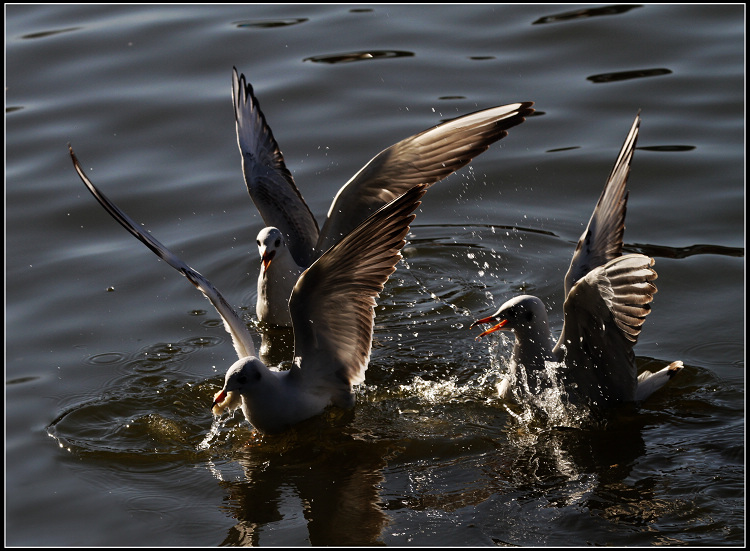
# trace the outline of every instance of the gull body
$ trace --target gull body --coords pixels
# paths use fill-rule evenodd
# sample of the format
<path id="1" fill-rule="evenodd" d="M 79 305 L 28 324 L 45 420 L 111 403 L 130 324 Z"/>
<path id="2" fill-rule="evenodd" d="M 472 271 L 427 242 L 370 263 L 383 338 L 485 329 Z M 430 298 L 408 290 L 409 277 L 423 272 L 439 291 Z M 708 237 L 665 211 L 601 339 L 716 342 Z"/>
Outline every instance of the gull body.
<path id="1" fill-rule="evenodd" d="M 215 397 L 212 407 L 215 415 L 240 408 L 253 427 L 262 433 L 279 433 L 297 423 L 321 413 L 327 406 L 352 407 L 355 402 L 353 386 L 363 383 L 371 351 L 375 301 L 398 262 L 408 229 L 427 186 L 416 185 L 372 214 L 315 261 L 296 278 L 289 301 L 289 308 L 294 330 L 294 358 L 292 368 L 284 371 L 268 368 L 256 355 L 252 335 L 246 325 L 217 289 L 204 277 L 181 260 L 151 235 L 145 232 L 96 187 L 86 175 L 71 148 L 70 154 L 79 177 L 105 210 L 153 252 L 182 274 L 210 300 L 220 315 L 230 335 L 239 358 L 227 371 L 223 388 Z"/>
<path id="2" fill-rule="evenodd" d="M 290 326 L 292 322 L 291 315 L 288 308 L 288 301 L 295 284 L 304 269 L 295 262 L 287 245 L 285 236 L 276 227 L 264 227 L 257 236 L 257 242 L 261 263 L 257 284 L 256 314 L 259 320 L 274 326 Z"/>
<path id="3" fill-rule="evenodd" d="M 262 265 L 258 278 L 256 313 L 260 321 L 276 326 L 291 326 L 292 320 L 288 308 L 289 296 L 299 274 L 370 215 L 417 184 L 431 185 L 466 165 L 476 156 L 487 150 L 491 144 L 507 135 L 508 129 L 520 124 L 534 111 L 532 102 L 519 102 L 483 110 L 447 121 L 394 144 L 376 155 L 339 190 L 333 200 L 321 230 L 297 187 L 250 85 L 234 68 L 232 87 L 237 139 L 242 161 L 243 173 L 248 192 L 267 226 L 258 235 L 257 242 Z M 275 228 L 283 237 L 272 249 L 265 240 Z"/>
<path id="4" fill-rule="evenodd" d="M 653 282 L 658 277 L 653 268 L 654 260 L 642 254 L 622 255 L 625 216 L 628 193 L 626 186 L 640 125 L 640 113 L 635 119 L 589 222 L 578 243 L 564 282 L 565 295 L 563 329 L 556 343 L 550 331 L 546 306 L 539 298 L 528 295 L 517 296 L 504 303 L 493 315 L 477 321 L 472 325 L 491 323 L 496 324 L 479 336 L 499 330 L 509 330 L 514 333 L 515 341 L 509 368 L 510 378 L 502 380 L 498 389 L 502 398 L 509 395 L 518 370 L 522 366 L 531 374 L 540 373 L 550 361 L 561 365 L 564 389 L 573 400 L 603 407 L 644 400 L 683 368 L 682 362 L 676 361 L 655 373 L 645 372 L 638 377 L 633 348 L 639 335 L 657 289 Z"/>

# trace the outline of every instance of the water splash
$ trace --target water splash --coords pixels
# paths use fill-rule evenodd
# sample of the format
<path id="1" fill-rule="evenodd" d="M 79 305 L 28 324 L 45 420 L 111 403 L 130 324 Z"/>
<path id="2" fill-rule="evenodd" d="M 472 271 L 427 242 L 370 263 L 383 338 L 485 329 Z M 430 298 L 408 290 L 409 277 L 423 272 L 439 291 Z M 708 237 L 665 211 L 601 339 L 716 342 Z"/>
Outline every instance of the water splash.
<path id="1" fill-rule="evenodd" d="M 219 417 L 213 419 L 212 424 L 208 432 L 205 437 L 195 448 L 199 451 L 203 451 L 208 449 L 216 438 L 218 437 L 220 430 L 224 423 Z"/>
<path id="2" fill-rule="evenodd" d="M 214 416 L 211 426 L 205 437 L 196 447 L 196 451 L 205 451 L 218 442 L 218 439 L 222 429 L 229 421 L 233 419 L 237 409 L 232 409 L 219 416 Z"/>
<path id="3" fill-rule="evenodd" d="M 589 408 L 574 401 L 569 394 L 561 374 L 564 363 L 547 361 L 543 370 L 529 371 L 522 366 L 517 366 L 514 377 L 507 375 L 512 396 L 521 411 L 511 413 L 512 417 L 524 425 L 529 425 L 535 421 L 541 421 L 544 426 L 553 427 L 580 428 L 591 423 L 592 416 Z"/>

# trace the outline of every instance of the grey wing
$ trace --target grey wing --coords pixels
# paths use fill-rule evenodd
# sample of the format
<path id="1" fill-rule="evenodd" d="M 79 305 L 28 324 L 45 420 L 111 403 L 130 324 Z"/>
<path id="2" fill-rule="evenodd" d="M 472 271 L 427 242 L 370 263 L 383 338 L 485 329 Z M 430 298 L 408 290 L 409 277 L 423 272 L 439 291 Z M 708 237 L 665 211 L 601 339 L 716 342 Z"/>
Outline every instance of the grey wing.
<path id="1" fill-rule="evenodd" d="M 390 146 L 372 159 L 340 189 L 332 204 L 319 237 L 316 249 L 318 256 L 324 252 L 382 206 L 398 197 L 417 184 L 432 184 L 444 178 L 469 163 L 473 158 L 487 150 L 491 144 L 506 136 L 509 129 L 524 122 L 526 117 L 534 112 L 533 102 L 522 102 L 491 108 L 449 120 Z"/>
<path id="2" fill-rule="evenodd" d="M 182 274 L 210 300 L 222 318 L 227 332 L 231 335 L 235 349 L 240 359 L 249 356 L 255 356 L 255 349 L 250 332 L 237 314 L 221 294 L 206 278 L 186 264 L 156 239 L 150 235 L 139 230 L 137 224 L 94 185 L 85 174 L 70 145 L 69 150 L 76 171 L 83 182 L 104 209 L 133 235 L 148 247 L 154 253 Z"/>
<path id="3" fill-rule="evenodd" d="M 295 365 L 299 366 L 299 376 L 316 380 L 323 379 L 336 381 L 346 389 L 363 381 L 371 350 L 375 300 L 379 295 L 401 256 L 400 251 L 419 202 L 427 187 L 420 184 L 379 210 L 318 259 L 299 279 L 289 300 L 294 330 Z"/>
<path id="4" fill-rule="evenodd" d="M 613 398 L 619 401 L 633 401 L 635 396 L 637 374 L 633 347 L 636 343 L 646 317 L 651 311 L 650 305 L 657 290 L 652 281 L 658 277 L 652 267 L 654 259 L 640 254 L 630 254 L 612 260 L 603 266 L 597 267 L 574 285 L 564 304 L 564 327 L 554 353 L 558 357 L 563 346 L 567 377 L 575 382 L 583 393 L 593 397 L 599 392 L 605 399 Z"/>
<path id="5" fill-rule="evenodd" d="M 640 122 L 640 114 L 638 114 L 629 132 L 587 226 L 579 240 L 565 279 L 565 297 L 576 282 L 595 268 L 619 256 L 622 251 L 628 193 L 626 187 L 632 159 L 637 140 Z"/>
<path id="6" fill-rule="evenodd" d="M 312 253 L 318 238 L 319 231 L 317 223 L 305 202 L 284 162 L 283 156 L 259 106 L 251 85 L 234 68 L 232 89 L 238 146 L 241 154 L 244 179 L 250 195 L 266 225 L 278 228 L 287 237 L 287 243 L 296 262 L 301 266 L 309 266 L 313 259 Z"/>

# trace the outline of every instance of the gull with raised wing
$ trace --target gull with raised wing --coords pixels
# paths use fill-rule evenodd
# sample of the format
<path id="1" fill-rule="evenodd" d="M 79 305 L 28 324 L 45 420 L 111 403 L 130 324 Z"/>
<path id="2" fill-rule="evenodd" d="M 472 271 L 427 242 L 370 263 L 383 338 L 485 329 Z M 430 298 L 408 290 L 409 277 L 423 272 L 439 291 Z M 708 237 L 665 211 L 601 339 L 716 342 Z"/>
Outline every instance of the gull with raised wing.
<path id="1" fill-rule="evenodd" d="M 549 361 L 561 364 L 563 388 L 573 400 L 603 407 L 611 406 L 621 403 L 642 401 L 662 386 L 683 368 L 682 361 L 676 361 L 655 373 L 645 372 L 638 376 L 633 349 L 657 289 L 653 283 L 657 276 L 652 266 L 655 260 L 642 254 L 622 254 L 625 216 L 628 193 L 626 186 L 640 125 L 640 113 L 635 119 L 589 222 L 578 243 L 565 279 L 564 325 L 557 343 L 553 344 L 545 306 L 539 298 L 528 295 L 518 296 L 506 302 L 493 315 L 476 321 L 472 325 L 491 323 L 496 324 L 482 333 L 477 338 L 501 329 L 514 331 L 515 341 L 509 369 L 510 380 L 504 378 L 499 385 L 500 396 L 507 397 L 520 365 L 530 373 L 540 373 Z"/>
<path id="2" fill-rule="evenodd" d="M 491 144 L 507 135 L 509 129 L 525 121 L 525 117 L 533 113 L 532 102 L 520 102 L 487 109 L 450 120 L 392 145 L 374 157 L 339 190 L 334 199 L 321 230 L 297 187 L 250 85 L 234 68 L 232 88 L 237 137 L 245 181 L 250 195 L 267 226 L 258 233 L 257 244 L 262 263 L 258 278 L 256 313 L 259 320 L 273 326 L 291 326 L 292 320 L 288 305 L 291 291 L 303 270 L 379 208 L 401 195 L 416 184 L 432 185 L 469 163 L 472 159 L 488 149 Z"/>
<path id="3" fill-rule="evenodd" d="M 158 256 L 181 273 L 209 299 L 220 315 L 231 337 L 239 358 L 227 371 L 223 388 L 215 397 L 212 408 L 215 415 L 241 407 L 246 418 L 261 433 L 278 433 L 297 423 L 321 413 L 329 405 L 351 408 L 355 401 L 353 386 L 363 383 L 371 352 L 375 301 L 396 265 L 414 214 L 426 189 L 425 185 L 416 185 L 375 212 L 310 265 L 296 280 L 289 303 L 294 333 L 294 359 L 291 369 L 282 371 L 270 369 L 257 357 L 250 331 L 219 291 L 204 277 L 186 264 L 152 236 L 144 232 L 90 181 L 70 147 L 70 154 L 77 174 L 100 204 L 123 226 Z"/>

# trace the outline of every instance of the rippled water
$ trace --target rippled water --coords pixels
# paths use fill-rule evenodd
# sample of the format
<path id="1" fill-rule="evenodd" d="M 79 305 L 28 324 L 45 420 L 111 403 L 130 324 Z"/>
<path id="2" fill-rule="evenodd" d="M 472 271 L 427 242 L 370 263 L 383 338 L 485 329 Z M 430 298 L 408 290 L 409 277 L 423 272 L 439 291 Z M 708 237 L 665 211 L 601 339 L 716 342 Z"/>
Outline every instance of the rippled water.
<path id="1" fill-rule="evenodd" d="M 744 136 L 744 6 L 619 6 L 13 6 L 6 7 L 6 544 L 13 545 L 570 545 L 740 545 L 745 541 Z M 217 314 L 195 289 L 120 228 L 91 198 L 72 169 L 66 146 L 71 142 L 88 173 L 121 207 L 216 285 L 253 322 L 258 261 L 253 241 L 262 224 L 242 181 L 230 100 L 231 66 L 247 74 L 310 209 L 321 219 L 338 187 L 382 148 L 448 118 L 490 106 L 531 99 L 539 112 L 467 167 L 428 191 L 400 263 L 379 302 L 372 359 L 354 411 L 331 411 L 281 436 L 258 438 L 238 416 L 213 433 L 209 406 L 235 353 Z M 632 169 L 625 241 L 627 250 L 655 257 L 659 290 L 636 349 L 639 367 L 653 369 L 681 358 L 684 371 L 640 408 L 617 410 L 601 425 L 564 428 L 496 397 L 494 389 L 512 345 L 504 335 L 475 341 L 469 324 L 518 292 L 536 293 L 550 306 L 553 329 L 561 329 L 562 275 L 637 110 L 644 119 Z M 283 364 L 292 358 L 289 337 L 279 334 L 270 356 Z"/>

